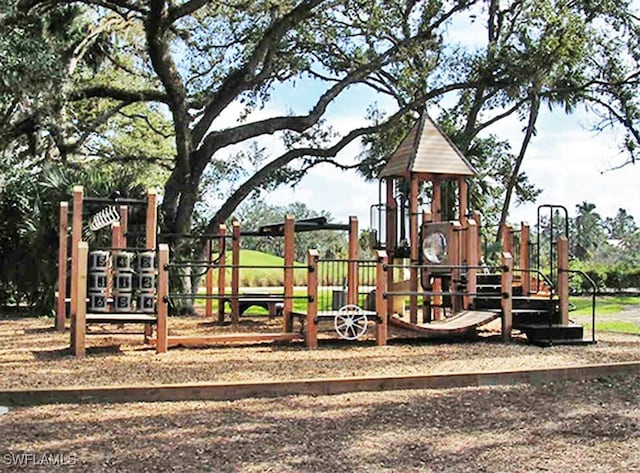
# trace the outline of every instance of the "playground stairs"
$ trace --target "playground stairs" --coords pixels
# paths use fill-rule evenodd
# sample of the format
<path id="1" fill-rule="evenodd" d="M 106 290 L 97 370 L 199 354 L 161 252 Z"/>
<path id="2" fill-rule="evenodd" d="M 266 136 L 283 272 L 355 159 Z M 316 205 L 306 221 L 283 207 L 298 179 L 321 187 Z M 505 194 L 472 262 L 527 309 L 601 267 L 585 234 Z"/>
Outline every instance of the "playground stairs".
<path id="1" fill-rule="evenodd" d="M 562 324 L 558 297 L 552 294 L 524 294 L 520 283 L 515 280 L 512 290 L 512 306 L 513 328 L 522 331 L 531 343 L 539 345 L 570 344 L 583 344 L 583 326 L 571 323 Z M 501 274 L 478 274 L 476 281 L 476 295 L 473 305 L 474 310 L 501 312 Z"/>

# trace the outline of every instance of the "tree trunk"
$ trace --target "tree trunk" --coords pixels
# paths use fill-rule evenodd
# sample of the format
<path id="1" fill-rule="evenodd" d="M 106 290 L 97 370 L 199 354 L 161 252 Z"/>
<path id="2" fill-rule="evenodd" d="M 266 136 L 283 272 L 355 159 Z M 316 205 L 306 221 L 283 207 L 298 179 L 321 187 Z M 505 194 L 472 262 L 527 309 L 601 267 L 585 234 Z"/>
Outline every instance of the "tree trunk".
<path id="1" fill-rule="evenodd" d="M 501 235 L 506 222 L 512 197 L 517 181 L 520 169 L 531 139 L 534 133 L 540 106 L 540 99 L 538 90 L 535 90 L 533 94 L 528 123 L 521 147 L 513 168 L 508 184 L 506 188 L 505 199 L 502 207 L 500 219 L 496 236 L 496 242 L 500 241 Z"/>

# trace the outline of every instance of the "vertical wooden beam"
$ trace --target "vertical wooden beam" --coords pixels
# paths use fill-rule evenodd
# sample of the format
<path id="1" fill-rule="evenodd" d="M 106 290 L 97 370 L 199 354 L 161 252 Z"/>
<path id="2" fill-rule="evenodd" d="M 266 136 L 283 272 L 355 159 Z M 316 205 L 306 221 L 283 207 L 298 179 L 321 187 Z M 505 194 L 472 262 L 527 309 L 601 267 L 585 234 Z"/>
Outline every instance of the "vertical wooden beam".
<path id="1" fill-rule="evenodd" d="M 502 273 L 501 284 L 502 300 L 501 298 L 502 318 L 502 335 L 503 341 L 510 341 L 511 337 L 511 332 L 513 327 L 512 308 L 512 293 L 513 271 L 513 258 L 511 254 L 512 253 L 504 252 L 502 254 L 501 263 L 503 267 Z"/>
<path id="2" fill-rule="evenodd" d="M 384 297 L 384 295 L 387 291 L 387 278 L 385 273 L 389 270 L 384 268 L 389 260 L 385 251 L 378 251 L 376 257 L 377 261 L 376 268 L 376 288 L 375 307 L 377 316 L 381 319 L 376 324 L 376 345 L 381 346 L 386 345 L 388 332 L 388 307 Z"/>
<path id="3" fill-rule="evenodd" d="M 386 243 L 386 249 L 391 258 L 394 253 L 397 241 L 397 213 L 396 202 L 394 198 L 394 182 L 393 178 L 386 178 L 386 204 L 385 223 L 386 233 L 385 237 Z"/>
<path id="4" fill-rule="evenodd" d="M 468 238 L 468 232 L 466 232 L 468 225 L 468 192 L 469 188 L 467 180 L 463 177 L 458 177 L 458 198 L 459 220 L 463 231 L 460 235 L 460 261 L 468 261 L 468 257 L 467 252 L 468 246 L 466 242 Z"/>
<path id="5" fill-rule="evenodd" d="M 308 302 L 306 320 L 306 330 L 305 339 L 306 347 L 311 349 L 318 347 L 317 331 L 318 297 L 318 262 L 319 256 L 317 250 L 311 248 L 308 252 L 308 266 L 307 289 Z"/>
<path id="6" fill-rule="evenodd" d="M 469 219 L 467 222 L 466 241 L 467 249 L 466 253 L 467 263 L 470 266 L 467 272 L 467 292 L 474 295 L 476 292 L 476 280 L 478 272 L 477 268 L 474 266 L 479 266 L 479 260 L 477 240 L 479 238 L 477 225 L 474 219 Z M 475 296 L 465 296 L 465 308 L 469 307 L 475 297 Z"/>
<path id="7" fill-rule="evenodd" d="M 461 177 L 458 179 L 459 197 L 459 220 L 462 222 L 466 222 L 467 218 L 468 206 L 468 183 L 465 177 Z"/>
<path id="8" fill-rule="evenodd" d="M 569 269 L 568 250 L 568 240 L 563 234 L 558 240 L 557 246 L 558 260 L 558 291 L 560 303 L 561 324 L 566 326 L 569 322 L 569 273 L 566 271 Z"/>
<path id="9" fill-rule="evenodd" d="M 226 232 L 226 226 L 220 223 L 218 232 L 220 236 L 219 245 L 220 256 L 218 270 L 218 322 L 223 324 L 225 317 L 225 304 L 223 298 L 226 294 Z"/>
<path id="10" fill-rule="evenodd" d="M 433 177 L 432 180 L 433 191 L 431 207 L 432 221 L 434 222 L 438 222 L 442 221 L 442 183 L 441 179 L 437 177 Z M 442 309 L 438 307 L 433 307 L 431 318 L 434 320 L 439 320 L 443 317 Z M 441 280 L 437 278 L 433 281 L 432 290 L 439 293 L 442 289 Z M 442 300 L 441 296 L 433 296 L 432 299 L 434 305 L 441 305 Z"/>
<path id="11" fill-rule="evenodd" d="M 347 266 L 347 304 L 358 304 L 358 262 L 357 264 L 359 243 L 358 236 L 358 222 L 357 217 L 351 216 L 349 219 L 349 231 L 348 254 L 348 258 L 349 262 Z"/>
<path id="12" fill-rule="evenodd" d="M 125 204 L 120 207 L 120 230 L 121 232 L 120 237 L 120 241 L 123 248 L 127 248 L 128 246 L 127 231 L 128 233 L 128 208 Z"/>
<path id="13" fill-rule="evenodd" d="M 451 251 L 451 260 L 453 264 L 459 266 L 462 264 L 461 253 L 462 228 L 459 222 L 455 221 L 451 223 L 452 230 L 451 234 L 452 238 L 450 253 Z M 459 268 L 453 268 L 451 274 L 451 281 L 449 291 L 452 292 L 458 292 L 457 289 L 461 276 L 461 272 Z M 456 313 L 462 310 L 463 306 L 462 296 L 451 296 L 452 312 Z"/>
<path id="14" fill-rule="evenodd" d="M 502 242 L 503 252 L 511 253 L 513 256 L 513 229 L 511 225 L 505 224 L 502 229 L 501 238 Z"/>
<path id="15" fill-rule="evenodd" d="M 441 187 L 441 180 L 438 178 L 433 178 L 432 181 L 433 189 L 433 193 L 431 206 L 431 210 L 433 222 L 438 222 L 442 220 L 441 215 L 441 202 L 442 198 Z"/>
<path id="16" fill-rule="evenodd" d="M 286 215 L 284 225 L 284 272 L 283 276 L 284 290 L 282 329 L 283 332 L 292 332 L 292 322 L 291 313 L 293 309 L 294 270 L 293 268 L 295 257 L 295 218 L 291 215 Z"/>
<path id="17" fill-rule="evenodd" d="M 232 233 L 233 237 L 232 246 L 232 259 L 231 282 L 231 320 L 234 325 L 239 323 L 239 295 L 240 275 L 240 271 L 239 267 L 240 263 L 240 256 L 241 236 L 240 225 L 239 221 L 234 220 L 232 224 Z"/>
<path id="18" fill-rule="evenodd" d="M 71 292 L 70 311 L 73 316 L 77 309 L 77 295 L 78 287 L 77 283 L 78 273 L 78 245 L 82 238 L 83 205 L 84 191 L 82 186 L 75 186 L 73 189 L 73 202 L 71 252 L 72 253 L 71 262 Z"/>
<path id="19" fill-rule="evenodd" d="M 157 326 L 156 349 L 156 353 L 165 353 L 168 348 L 168 303 L 167 299 L 169 291 L 169 281 L 168 270 L 166 266 L 169 262 L 169 248 L 167 244 L 160 244 L 158 255 L 158 282 L 157 305 Z"/>
<path id="20" fill-rule="evenodd" d="M 418 198 L 419 188 L 419 183 L 417 177 L 411 173 L 410 180 L 409 211 L 410 213 L 410 258 L 411 262 L 410 275 L 410 292 L 417 293 L 419 272 L 415 266 L 418 262 L 419 250 Z M 410 321 L 415 325 L 418 321 L 418 299 L 415 294 L 410 297 Z"/>
<path id="21" fill-rule="evenodd" d="M 482 240 L 481 236 L 482 222 L 482 214 L 478 211 L 473 211 L 473 218 L 477 226 L 477 232 L 478 236 L 477 241 L 477 253 L 479 260 L 483 255 Z"/>
<path id="22" fill-rule="evenodd" d="M 111 225 L 112 234 L 111 237 L 111 244 L 112 248 L 117 249 L 119 249 L 123 248 L 123 247 L 121 239 L 122 237 L 120 223 L 116 222 Z"/>
<path id="23" fill-rule="evenodd" d="M 146 235 L 145 244 L 147 249 L 155 250 L 157 243 L 157 191 L 154 189 L 149 189 L 147 195 L 147 203 L 146 220 L 145 237 Z"/>
<path id="24" fill-rule="evenodd" d="M 68 239 L 68 214 L 69 206 L 67 201 L 62 201 L 59 207 L 59 242 L 58 265 L 58 293 L 56 315 L 55 326 L 56 330 L 61 332 L 65 330 L 66 312 L 67 278 Z"/>
<path id="25" fill-rule="evenodd" d="M 88 243 L 80 241 L 77 246 L 77 277 L 76 288 L 77 292 L 76 296 L 77 304 L 75 312 L 72 313 L 71 328 L 71 348 L 73 355 L 77 358 L 84 358 L 86 354 L 86 310 L 87 280 L 87 271 Z"/>
<path id="26" fill-rule="evenodd" d="M 521 275 L 523 295 L 527 296 L 530 292 L 531 275 L 530 271 L 530 227 L 528 223 L 522 221 L 521 226 L 520 260 L 519 263 L 520 269 L 522 270 Z"/>
<path id="27" fill-rule="evenodd" d="M 395 254 L 397 239 L 397 226 L 398 222 L 396 202 L 394 196 L 394 179 L 390 177 L 386 179 L 386 211 L 385 215 L 386 235 L 386 250 L 389 258 L 393 261 Z M 387 283 L 387 287 L 392 287 L 394 282 L 394 270 L 390 270 L 386 272 Z M 386 301 L 387 309 L 387 313 L 393 313 L 393 297 L 388 297 Z M 405 314 L 399 314 L 402 316 Z"/>
<path id="28" fill-rule="evenodd" d="M 205 285 L 206 295 L 209 296 L 213 295 L 213 278 L 214 268 L 210 265 L 212 264 L 213 244 L 213 240 L 209 237 L 205 246 L 206 258 L 208 262 L 209 266 L 205 275 Z M 210 318 L 213 314 L 213 299 L 209 298 L 205 300 L 205 317 Z"/>

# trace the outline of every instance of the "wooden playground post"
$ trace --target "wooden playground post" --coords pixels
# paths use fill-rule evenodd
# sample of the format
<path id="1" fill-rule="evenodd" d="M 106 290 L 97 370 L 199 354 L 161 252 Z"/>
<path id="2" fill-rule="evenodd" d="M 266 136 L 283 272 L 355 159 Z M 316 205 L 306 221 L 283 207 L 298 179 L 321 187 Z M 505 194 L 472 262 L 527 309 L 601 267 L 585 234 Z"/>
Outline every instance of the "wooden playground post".
<path id="1" fill-rule="evenodd" d="M 385 273 L 389 270 L 385 268 L 388 261 L 388 257 L 386 251 L 378 251 L 376 258 L 376 285 L 375 308 L 377 316 L 381 319 L 376 324 L 376 345 L 381 346 L 386 345 L 387 341 L 388 327 L 388 306 L 384 296 L 387 288 L 387 278 Z"/>
<path id="2" fill-rule="evenodd" d="M 462 228 L 459 222 L 451 222 L 452 231 L 451 234 L 452 235 L 451 250 L 451 261 L 453 261 L 455 265 L 460 265 L 462 261 L 461 254 L 461 244 Z M 453 293 L 458 293 L 457 286 L 461 276 L 461 272 L 459 268 L 452 268 L 451 273 L 451 279 L 449 291 Z M 452 312 L 457 313 L 463 308 L 463 304 L 461 296 L 455 295 L 450 296 L 452 307 Z"/>
<path id="3" fill-rule="evenodd" d="M 316 323 L 318 311 L 318 251 L 311 248 L 308 252 L 308 266 L 307 289 L 308 302 L 306 318 L 306 331 L 305 342 L 307 348 L 317 348 L 318 344 L 317 335 L 317 327 Z"/>
<path id="4" fill-rule="evenodd" d="M 522 222 L 521 227 L 520 259 L 519 265 L 522 272 L 521 276 L 523 295 L 528 296 L 530 292 L 531 274 L 529 271 L 530 267 L 529 260 L 530 262 L 530 250 L 529 246 L 530 242 L 530 227 L 528 223 Z"/>
<path id="5" fill-rule="evenodd" d="M 213 268 L 209 266 L 206 273 L 205 278 L 205 284 L 206 292 L 207 296 L 211 296 L 213 292 Z M 211 237 L 209 238 L 205 247 L 206 257 L 208 264 L 211 265 L 212 257 L 213 246 Z M 210 297 L 205 300 L 205 317 L 212 317 L 213 313 L 213 301 Z"/>
<path id="6" fill-rule="evenodd" d="M 503 249 L 503 252 L 509 253 L 513 255 L 513 229 L 511 225 L 505 224 L 502 230 L 501 237 Z"/>
<path id="7" fill-rule="evenodd" d="M 157 221 L 158 217 L 157 210 L 157 190 L 150 188 L 147 192 L 147 202 L 145 226 L 145 245 L 146 249 L 155 251 L 157 244 Z M 144 330 L 144 337 L 146 342 L 151 337 L 153 328 L 150 324 L 146 324 Z M 158 301 L 158 307 L 160 307 L 160 301 Z"/>
<path id="8" fill-rule="evenodd" d="M 473 211 L 473 219 L 477 226 L 477 236 L 478 234 L 477 242 L 477 248 L 476 253 L 478 256 L 478 261 L 483 254 L 482 241 L 481 235 L 482 223 L 482 214 L 478 211 Z"/>
<path id="9" fill-rule="evenodd" d="M 501 329 L 503 341 L 510 341 L 511 337 L 511 332 L 513 327 L 512 310 L 512 293 L 513 271 L 513 258 L 511 254 L 503 251 L 501 261 L 503 267 L 502 271 L 501 286 L 502 300 L 501 298 L 502 318 L 502 324 Z"/>
<path id="10" fill-rule="evenodd" d="M 71 351 L 76 358 L 84 358 L 86 354 L 86 304 L 87 282 L 87 269 L 88 247 L 88 243 L 82 241 L 78 243 L 77 254 L 77 267 L 76 298 L 77 304 L 76 309 L 71 316 Z"/>
<path id="11" fill-rule="evenodd" d="M 397 237 L 396 232 L 397 213 L 396 206 L 396 202 L 394 198 L 394 180 L 391 178 L 386 178 L 386 204 L 385 227 L 385 242 L 387 250 L 393 255 L 395 251 Z"/>
<path id="12" fill-rule="evenodd" d="M 569 264 L 568 257 L 568 240 L 563 234 L 558 240 L 557 246 L 558 260 L 558 292 L 560 304 L 561 324 L 564 325 L 569 325 L 569 273 L 567 272 Z"/>
<path id="13" fill-rule="evenodd" d="M 432 222 L 442 222 L 442 181 L 440 177 L 432 177 L 433 195 L 431 205 Z M 441 320 L 444 316 L 442 308 L 442 296 L 438 295 L 435 295 L 431 297 L 433 307 L 431 315 L 431 320 Z M 442 291 L 442 286 L 441 279 L 435 277 L 432 287 L 432 291 L 438 293 Z"/>
<path id="14" fill-rule="evenodd" d="M 168 304 L 167 300 L 169 285 L 168 271 L 166 266 L 169 262 L 169 248 L 167 244 L 160 244 L 158 258 L 158 281 L 157 304 L 157 326 L 156 349 L 156 353 L 166 353 L 168 346 Z"/>
<path id="15" fill-rule="evenodd" d="M 441 215 L 441 200 L 442 202 L 441 182 L 440 178 L 435 178 L 435 176 L 432 180 L 433 191 L 433 195 L 431 205 L 431 211 L 432 217 L 434 222 L 439 222 L 442 220 Z"/>
<path id="16" fill-rule="evenodd" d="M 145 239 L 146 249 L 155 250 L 157 243 L 157 191 L 154 189 L 149 189 L 147 195 L 146 223 L 145 234 Z"/>
<path id="17" fill-rule="evenodd" d="M 111 225 L 112 234 L 111 243 L 112 248 L 116 249 L 120 249 L 124 248 L 122 241 L 121 227 L 119 222 L 116 222 Z"/>
<path id="18" fill-rule="evenodd" d="M 393 259 L 395 254 L 397 238 L 396 230 L 397 220 L 397 208 L 394 196 L 394 178 L 386 178 L 386 196 L 385 229 L 385 239 L 386 249 L 391 258 Z M 394 281 L 394 270 L 386 271 L 387 287 L 391 287 Z M 387 309 L 387 313 L 393 313 L 393 306 L 394 302 L 393 297 L 388 297 L 386 301 Z"/>
<path id="19" fill-rule="evenodd" d="M 467 249 L 466 251 L 467 263 L 469 267 L 467 271 L 467 292 L 470 294 L 475 294 L 476 290 L 476 282 L 478 271 L 477 267 L 479 264 L 478 246 L 477 242 L 479 238 L 478 229 L 477 225 L 474 219 L 469 219 L 467 222 L 467 230 L 466 241 Z M 465 297 L 464 305 L 467 309 L 475 297 L 471 295 Z"/>
<path id="20" fill-rule="evenodd" d="M 357 217 L 351 216 L 349 219 L 349 234 L 348 253 L 347 280 L 347 285 L 348 289 L 347 296 L 347 304 L 358 304 L 358 262 L 357 264 L 359 242 L 358 241 L 358 222 Z"/>
<path id="21" fill-rule="evenodd" d="M 292 331 L 292 324 L 291 313 L 293 309 L 293 300 L 294 270 L 293 268 L 295 256 L 295 217 L 286 214 L 284 224 L 284 272 L 283 276 L 284 290 L 284 294 L 282 320 L 282 331 L 287 333 Z"/>
<path id="22" fill-rule="evenodd" d="M 72 255 L 71 270 L 71 292 L 70 311 L 72 316 L 77 311 L 78 271 L 78 246 L 82 237 L 82 227 L 84 190 L 82 186 L 75 186 L 73 189 L 73 202 L 71 251 Z"/>
<path id="23" fill-rule="evenodd" d="M 120 237 L 120 241 L 123 249 L 128 247 L 127 233 L 128 231 L 128 206 L 122 205 L 120 208 L 120 230 L 121 232 Z"/>
<path id="24" fill-rule="evenodd" d="M 468 183 L 465 177 L 458 177 L 459 201 L 459 220 L 465 224 L 467 219 L 468 205 Z"/>
<path id="25" fill-rule="evenodd" d="M 58 266 L 58 292 L 56 316 L 55 326 L 56 330 L 61 332 L 65 330 L 66 312 L 67 278 L 68 239 L 68 212 L 69 206 L 67 201 L 62 201 L 59 207 L 59 243 Z"/>
<path id="26" fill-rule="evenodd" d="M 225 304 L 222 298 L 226 292 L 226 226 L 220 223 L 219 227 L 220 243 L 219 241 L 220 256 L 218 270 L 218 322 L 223 324 L 225 317 Z"/>
<path id="27" fill-rule="evenodd" d="M 418 270 L 416 267 L 419 257 L 419 240 L 418 205 L 418 197 L 419 183 L 417 177 L 411 174 L 410 179 L 410 199 L 409 204 L 410 244 L 410 292 L 416 294 L 418 290 Z M 418 324 L 418 300 L 417 295 L 410 295 L 410 321 L 414 324 Z"/>
<path id="28" fill-rule="evenodd" d="M 240 239 L 241 237 L 240 224 L 236 219 L 232 225 L 232 233 L 233 237 L 232 246 L 231 294 L 231 320 L 233 325 L 239 324 L 239 288 L 240 270 L 239 266 L 240 264 Z"/>

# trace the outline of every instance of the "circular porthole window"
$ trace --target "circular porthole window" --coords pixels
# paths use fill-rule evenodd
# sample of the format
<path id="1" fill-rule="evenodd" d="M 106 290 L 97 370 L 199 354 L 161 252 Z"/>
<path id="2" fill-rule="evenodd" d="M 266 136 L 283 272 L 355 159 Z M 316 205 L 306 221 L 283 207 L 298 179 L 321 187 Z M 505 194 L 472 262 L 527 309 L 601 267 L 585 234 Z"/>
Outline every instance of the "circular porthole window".
<path id="1" fill-rule="evenodd" d="M 422 247 L 424 256 L 428 263 L 435 264 L 441 264 L 445 262 L 448 252 L 448 248 L 446 236 L 440 232 L 435 232 L 430 234 L 424 239 Z"/>

